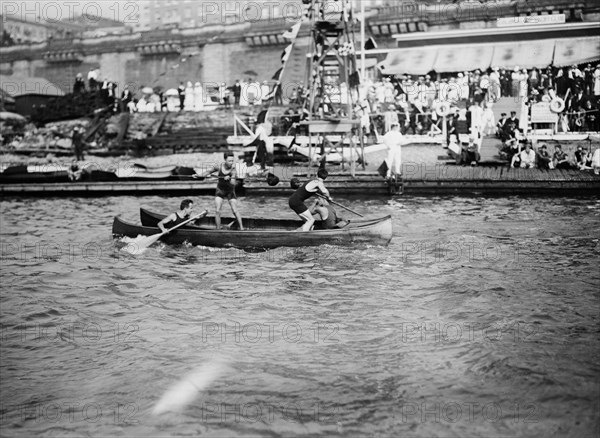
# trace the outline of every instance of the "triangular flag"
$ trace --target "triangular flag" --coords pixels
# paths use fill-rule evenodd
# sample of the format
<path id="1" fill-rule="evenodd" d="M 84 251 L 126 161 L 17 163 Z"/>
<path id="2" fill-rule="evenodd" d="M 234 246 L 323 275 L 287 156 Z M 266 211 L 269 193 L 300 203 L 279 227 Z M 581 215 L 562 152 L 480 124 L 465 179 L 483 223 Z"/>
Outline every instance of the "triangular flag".
<path id="1" fill-rule="evenodd" d="M 377 48 L 377 45 L 374 39 L 371 37 L 365 42 L 364 47 L 365 50 L 372 50 Z"/>
<path id="2" fill-rule="evenodd" d="M 282 34 L 283 37 L 287 39 L 294 40 L 296 37 L 299 31 L 301 25 L 301 21 L 300 21 L 294 25 L 287 31 Z"/>
<path id="3" fill-rule="evenodd" d="M 280 69 L 276 71 L 277 72 L 273 75 L 272 79 L 277 81 L 280 80 L 280 76 L 282 72 L 283 68 L 280 68 Z"/>
<path id="4" fill-rule="evenodd" d="M 293 44 L 289 44 L 284 50 L 282 53 L 281 58 L 281 62 L 284 63 L 286 62 L 290 55 Z"/>
<path id="5" fill-rule="evenodd" d="M 264 123 L 267 117 L 267 110 L 262 110 L 257 116 L 257 120 L 256 122 L 257 124 Z"/>

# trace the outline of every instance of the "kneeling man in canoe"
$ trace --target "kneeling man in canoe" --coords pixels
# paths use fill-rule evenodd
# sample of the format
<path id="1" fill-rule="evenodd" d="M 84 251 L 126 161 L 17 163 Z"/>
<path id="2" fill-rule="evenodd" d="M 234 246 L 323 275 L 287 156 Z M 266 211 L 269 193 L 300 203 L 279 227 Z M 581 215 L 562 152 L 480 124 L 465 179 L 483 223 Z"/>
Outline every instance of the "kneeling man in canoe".
<path id="1" fill-rule="evenodd" d="M 317 173 L 317 178 L 301 185 L 289 199 L 289 206 L 304 222 L 303 226 L 297 231 L 310 231 L 315 223 L 315 219 L 304 202 L 318 192 L 327 198 L 331 200 L 329 192 L 324 185 L 324 181 L 327 177 L 328 173 L 326 169 L 319 169 Z"/>
<path id="2" fill-rule="evenodd" d="M 311 209 L 311 213 L 315 219 L 314 230 L 321 230 L 338 228 L 337 224 L 342 220 L 338 217 L 336 212 L 334 208 L 324 199 L 320 198 L 316 200 Z"/>
<path id="3" fill-rule="evenodd" d="M 215 164 L 212 168 L 200 174 L 191 175 L 195 178 L 201 177 L 202 178 L 218 172 L 218 181 L 215 196 L 216 212 L 215 216 L 216 228 L 221 230 L 221 210 L 224 200 L 228 200 L 233 213 L 237 220 L 240 230 L 244 230 L 242 220 L 237 207 L 237 198 L 235 192 L 236 177 L 237 177 L 233 153 L 227 151 L 224 155 L 225 161 L 219 164 Z"/>
<path id="4" fill-rule="evenodd" d="M 167 228 L 170 229 L 179 224 L 189 219 L 193 208 L 193 201 L 190 199 L 186 199 L 181 202 L 180 206 L 180 210 L 167 216 L 163 219 L 157 224 L 158 228 L 163 232 L 167 231 Z M 206 215 L 207 211 L 203 211 L 203 215 Z"/>

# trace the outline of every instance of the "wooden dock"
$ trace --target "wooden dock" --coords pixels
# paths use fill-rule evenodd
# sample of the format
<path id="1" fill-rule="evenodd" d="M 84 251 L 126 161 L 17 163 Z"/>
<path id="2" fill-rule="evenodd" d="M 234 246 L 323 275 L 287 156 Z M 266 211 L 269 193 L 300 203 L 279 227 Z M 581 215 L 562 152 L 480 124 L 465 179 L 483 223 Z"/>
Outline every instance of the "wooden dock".
<path id="1" fill-rule="evenodd" d="M 583 195 L 587 196 L 600 194 L 600 176 L 590 171 L 568 170 L 515 169 L 502 166 L 492 167 L 464 167 L 442 164 L 419 165 L 415 164 L 403 165 L 403 178 L 400 182 L 400 191 L 406 195 L 437 194 L 499 194 L 510 195 L 514 194 L 529 195 L 537 194 L 552 195 Z M 214 180 L 202 181 L 138 181 L 122 182 L 118 181 L 96 182 L 5 184 L 0 185 L 0 193 L 4 196 L 103 196 L 126 195 L 213 195 L 216 185 Z M 373 195 L 382 196 L 390 195 L 390 188 L 386 182 L 379 174 L 371 172 L 358 172 L 355 177 L 345 174 L 330 174 L 326 184 L 333 194 Z M 291 192 L 288 178 L 282 178 L 278 186 L 269 186 L 263 178 L 247 178 L 244 182 L 244 190 L 237 192 L 241 195 L 268 195 L 288 196 Z"/>

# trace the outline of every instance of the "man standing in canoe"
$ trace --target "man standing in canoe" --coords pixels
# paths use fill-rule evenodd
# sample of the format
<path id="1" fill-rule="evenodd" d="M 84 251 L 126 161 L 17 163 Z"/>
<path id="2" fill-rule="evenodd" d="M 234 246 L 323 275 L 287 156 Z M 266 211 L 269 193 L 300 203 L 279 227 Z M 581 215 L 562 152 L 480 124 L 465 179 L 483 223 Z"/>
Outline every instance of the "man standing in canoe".
<path id="1" fill-rule="evenodd" d="M 304 222 L 303 226 L 296 231 L 310 231 L 315 223 L 315 219 L 312 215 L 309 209 L 304 202 L 318 192 L 329 199 L 331 199 L 329 192 L 325 187 L 323 182 L 327 178 L 328 174 L 327 169 L 319 169 L 317 173 L 317 178 L 310 181 L 300 186 L 296 191 L 289 199 L 289 207 L 296 212 Z"/>
<path id="2" fill-rule="evenodd" d="M 219 164 L 216 164 L 211 168 L 201 174 L 194 174 L 193 178 L 202 178 L 218 172 L 218 181 L 215 196 L 216 212 L 215 216 L 216 228 L 221 230 L 221 210 L 224 200 L 228 200 L 233 213 L 237 220 L 240 230 L 244 230 L 242 220 L 237 207 L 237 198 L 235 192 L 235 187 L 237 174 L 235 166 L 233 153 L 227 151 L 224 155 L 225 161 Z"/>
<path id="3" fill-rule="evenodd" d="M 181 202 L 180 206 L 180 210 L 167 216 L 163 219 L 157 224 L 158 228 L 163 232 L 167 231 L 167 227 L 169 229 L 189 219 L 193 208 L 193 201 L 190 199 L 186 199 Z"/>

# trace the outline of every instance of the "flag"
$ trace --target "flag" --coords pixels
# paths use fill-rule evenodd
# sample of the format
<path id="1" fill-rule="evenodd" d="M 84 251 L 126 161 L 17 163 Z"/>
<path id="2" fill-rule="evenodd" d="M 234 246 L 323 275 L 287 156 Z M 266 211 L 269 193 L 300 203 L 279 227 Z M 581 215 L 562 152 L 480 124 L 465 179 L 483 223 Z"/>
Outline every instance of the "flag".
<path id="1" fill-rule="evenodd" d="M 377 48 L 377 45 L 374 39 L 372 37 L 368 39 L 364 45 L 364 49 L 367 50 L 372 50 Z"/>
<path id="2" fill-rule="evenodd" d="M 257 124 L 264 123 L 266 119 L 267 115 L 267 110 L 262 110 L 257 116 L 257 120 L 256 122 Z"/>
<path id="3" fill-rule="evenodd" d="M 281 72 L 282 74 L 283 67 L 276 71 L 277 72 L 273 75 L 272 79 L 278 81 L 280 80 Z"/>
<path id="4" fill-rule="evenodd" d="M 287 39 L 294 40 L 296 37 L 299 31 L 301 25 L 301 20 L 281 35 Z"/>
<path id="5" fill-rule="evenodd" d="M 284 63 L 286 62 L 290 55 L 293 44 L 289 44 L 284 50 L 282 53 L 281 58 L 281 62 Z"/>

